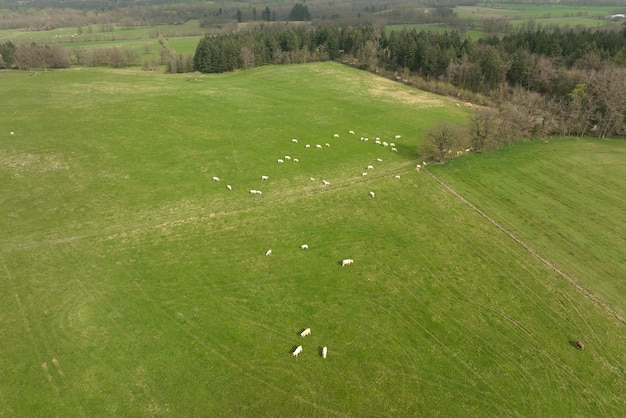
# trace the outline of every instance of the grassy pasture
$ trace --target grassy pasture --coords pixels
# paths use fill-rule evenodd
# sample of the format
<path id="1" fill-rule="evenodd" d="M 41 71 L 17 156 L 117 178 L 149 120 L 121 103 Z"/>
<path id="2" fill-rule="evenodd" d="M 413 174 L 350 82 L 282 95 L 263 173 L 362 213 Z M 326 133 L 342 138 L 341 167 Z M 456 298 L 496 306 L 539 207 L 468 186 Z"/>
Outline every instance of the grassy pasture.
<path id="1" fill-rule="evenodd" d="M 465 197 L 498 219 L 511 231 L 553 262 L 556 266 L 617 310 L 622 316 L 626 317 L 626 257 L 624 253 L 626 246 L 626 220 L 624 216 L 626 207 L 626 166 L 622 163 L 626 158 L 626 142 L 622 140 L 577 139 L 571 140 L 556 139 L 546 143 L 526 144 L 487 155 L 472 155 L 453 161 L 445 167 L 433 169 Z"/>
<path id="2" fill-rule="evenodd" d="M 497 7 L 489 6 L 457 6 L 454 10 L 460 18 L 469 19 L 508 19 L 513 26 L 518 26 L 529 20 L 533 20 L 538 24 L 545 26 L 552 25 L 563 27 L 582 27 L 595 28 L 615 26 L 615 22 L 605 19 L 604 16 L 615 12 L 615 8 L 606 6 L 587 7 L 581 6 L 580 7 L 557 5 L 504 4 Z M 617 25 L 622 24 L 618 21 Z"/>
<path id="3" fill-rule="evenodd" d="M 37 78 L 14 72 L 0 72 L 4 100 L 0 104 L 0 316 L 0 415 L 31 416 L 192 415 L 215 416 L 620 416 L 625 408 L 626 328 L 423 173 L 414 172 L 415 150 L 429 126 L 443 119 L 458 124 L 468 116 L 450 102 L 331 62 L 299 66 L 261 67 L 250 71 L 201 77 L 199 81 L 186 81 L 186 76 L 94 69 L 46 72 Z M 450 181 L 480 175 L 478 155 L 436 169 L 436 174 Z M 579 156 L 611 172 L 621 161 L 593 153 Z M 397 155 L 372 143 L 374 136 L 389 140 L 400 133 Z M 484 203 L 500 217 L 499 201 L 487 192 Z M 606 216 L 601 228 L 622 228 L 619 220 Z M 305 150 L 304 145 L 329 142 L 331 148 Z M 276 164 L 285 154 L 300 159 L 299 163 Z M 297 360 L 289 352 L 299 343 L 305 348 Z M 588 344 L 582 353 L 572 346 L 579 337 Z M 581 234 L 592 233 L 597 224 L 583 223 Z M 340 259 L 355 258 L 355 264 L 341 269 Z M 311 326 L 312 336 L 302 339 L 297 332 Z M 323 361 L 317 351 L 327 344 L 329 357 Z M 496 176 L 493 183 L 508 187 L 506 176 Z M 574 184 L 588 171 L 569 173 Z M 368 163 L 376 166 L 365 178 L 360 175 Z M 553 163 L 564 155 L 555 143 Z M 540 165 L 539 152 L 525 158 Z M 250 196 L 250 188 L 263 190 L 263 196 Z M 608 206 L 618 211 L 620 203 L 613 198 Z M 588 251 L 605 251 L 600 242 Z"/>

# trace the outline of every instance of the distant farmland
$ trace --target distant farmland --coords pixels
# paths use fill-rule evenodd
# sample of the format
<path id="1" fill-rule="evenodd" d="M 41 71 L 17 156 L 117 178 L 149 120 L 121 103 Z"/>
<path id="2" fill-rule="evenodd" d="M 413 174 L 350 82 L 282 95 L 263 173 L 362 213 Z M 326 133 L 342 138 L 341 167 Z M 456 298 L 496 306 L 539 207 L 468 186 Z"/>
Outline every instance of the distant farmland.
<path id="1" fill-rule="evenodd" d="M 624 215 L 626 190 L 623 140 L 574 139 L 529 143 L 487 154 L 469 154 L 444 165 L 426 168 L 591 293 L 593 300 L 423 171 L 415 170 L 425 132 L 437 122 L 463 123 L 470 115 L 455 103 L 333 62 L 294 66 L 270 66 L 234 73 L 193 77 L 124 70 L 82 69 L 43 72 L 31 78 L 20 72 L 0 72 L 3 99 L 0 103 L 0 342 L 0 415 L 15 416 L 421 416 L 622 416 L 626 406 L 626 325 L 597 301 L 624 315 Z M 396 143 L 397 153 L 374 143 L 375 138 Z M 308 326 L 313 332 L 303 339 L 298 333 Z M 290 353 L 299 344 L 304 350 L 297 358 Z M 328 346 L 328 358 L 320 358 L 321 347 Z M 339 266 L 344 258 L 354 259 L 353 265 Z M 583 352 L 574 347 L 579 339 L 586 344 Z"/>

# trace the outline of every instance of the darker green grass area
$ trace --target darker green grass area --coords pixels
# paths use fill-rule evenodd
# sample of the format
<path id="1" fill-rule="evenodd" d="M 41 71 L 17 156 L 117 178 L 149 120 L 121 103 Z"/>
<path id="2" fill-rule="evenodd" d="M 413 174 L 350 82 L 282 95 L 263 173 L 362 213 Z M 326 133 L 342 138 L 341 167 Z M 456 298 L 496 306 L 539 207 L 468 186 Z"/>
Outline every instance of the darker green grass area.
<path id="1" fill-rule="evenodd" d="M 33 78 L 16 72 L 0 73 L 7 100 L 0 102 L 0 187 L 0 371 L 0 415 L 17 416 L 431 416 L 553 416 L 576 415 L 620 416 L 625 408 L 624 360 L 626 328 L 617 320 L 429 177 L 414 170 L 424 131 L 442 119 L 462 121 L 468 116 L 451 102 L 338 64 L 319 63 L 299 66 L 268 67 L 188 81 L 186 76 L 93 70 L 52 71 Z M 485 155 L 469 154 L 430 170 L 578 280 L 578 272 L 594 270 L 623 244 L 621 141 L 561 140 L 548 143 L 531 143 Z M 606 289 L 618 289 L 624 270 L 623 260 L 587 286 L 604 299 Z M 567 257 L 573 230 L 595 243 L 573 257 Z M 375 137 L 398 143 L 398 154 L 374 144 Z M 304 339 L 297 334 L 308 326 L 313 333 Z M 301 343 L 303 351 L 297 359 L 290 352 Z M 276 163 L 287 155 L 301 162 Z M 575 349 L 577 339 L 585 342 L 585 351 Z M 355 259 L 352 265 L 340 267 L 345 258 Z M 327 345 L 328 359 L 318 354 Z M 578 206 L 575 194 L 588 204 Z"/>

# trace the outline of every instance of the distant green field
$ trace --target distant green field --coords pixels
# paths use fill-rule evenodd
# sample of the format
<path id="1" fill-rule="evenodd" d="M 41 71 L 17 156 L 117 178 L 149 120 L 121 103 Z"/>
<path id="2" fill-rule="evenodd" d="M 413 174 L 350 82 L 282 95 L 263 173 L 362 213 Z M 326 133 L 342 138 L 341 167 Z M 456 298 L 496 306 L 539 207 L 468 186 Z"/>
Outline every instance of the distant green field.
<path id="1" fill-rule="evenodd" d="M 626 165 L 621 163 L 626 159 L 626 140 L 558 139 L 546 143 L 526 144 L 486 155 L 474 155 L 453 161 L 445 167 L 437 167 L 434 171 L 475 204 L 498 219 L 524 241 L 549 258 L 556 265 L 586 288 L 590 289 L 626 317 L 626 287 L 624 281 L 626 269 L 626 220 L 624 216 L 626 207 Z"/>
<path id="2" fill-rule="evenodd" d="M 423 157 L 416 151 L 429 127 L 438 122 L 463 123 L 470 116 L 452 102 L 333 62 L 293 66 L 269 66 L 233 73 L 201 76 L 195 82 L 182 75 L 96 69 L 48 71 L 32 78 L 21 72 L 0 71 L 0 281 L 0 416 L 308 416 L 622 416 L 626 406 L 626 325 L 615 318 L 415 166 Z M 616 309 L 626 270 L 619 246 L 624 247 L 624 146 L 619 141 L 561 140 L 547 144 L 533 143 L 486 155 L 468 155 L 432 171 Z M 375 138 L 396 143 L 397 153 L 374 143 Z M 581 277 L 604 262 L 612 262 L 590 277 Z M 306 326 L 313 330 L 307 338 L 297 335 Z M 587 345 L 583 352 L 574 347 L 579 338 Z M 297 358 L 290 353 L 299 344 L 304 350 Z M 339 266 L 344 258 L 354 258 L 354 265 Z M 327 345 L 328 359 L 318 354 Z"/>
<path id="3" fill-rule="evenodd" d="M 454 10 L 461 19 L 505 19 L 515 26 L 519 26 L 530 20 L 534 20 L 536 24 L 545 26 L 554 25 L 563 27 L 567 26 L 571 28 L 580 27 L 598 28 L 619 25 L 623 22 L 613 22 L 604 18 L 607 15 L 615 12 L 615 7 L 601 6 L 590 7 L 582 6 L 578 7 L 557 5 L 506 4 L 495 5 L 457 6 Z"/>

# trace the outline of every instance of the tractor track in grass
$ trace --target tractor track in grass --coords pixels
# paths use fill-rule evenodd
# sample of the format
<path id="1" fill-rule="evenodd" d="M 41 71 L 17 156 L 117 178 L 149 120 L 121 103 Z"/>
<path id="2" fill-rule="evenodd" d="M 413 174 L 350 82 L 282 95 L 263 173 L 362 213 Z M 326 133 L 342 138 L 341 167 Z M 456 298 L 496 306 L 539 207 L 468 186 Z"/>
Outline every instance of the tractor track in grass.
<path id="1" fill-rule="evenodd" d="M 61 244 L 69 244 L 86 239 L 97 239 L 103 241 L 134 236 L 151 231 L 172 227 L 192 222 L 201 222 L 216 217 L 239 213 L 252 212 L 260 209 L 256 206 L 245 206 L 247 207 L 221 208 L 215 210 L 208 208 L 173 214 L 169 216 L 160 216 L 147 220 L 140 220 L 123 224 L 113 224 L 109 227 L 100 229 L 93 232 L 54 238 L 45 238 L 38 240 L 33 239 L 23 242 L 12 243 L 10 242 L 4 243 L 0 249 L 0 254 L 8 254 L 13 252 L 37 249 L 43 247 L 49 247 Z M 354 184 L 393 175 L 405 171 L 407 167 L 413 165 L 415 161 L 406 161 L 390 165 L 388 167 L 371 172 L 366 178 L 359 175 L 342 177 L 338 180 L 332 180 L 330 186 L 322 186 L 316 181 L 313 185 L 308 179 L 306 185 L 275 192 L 265 194 L 261 197 L 257 196 L 250 196 L 250 199 L 261 199 L 268 203 L 276 202 L 285 203 L 317 195 L 338 189 L 349 187 Z M 356 167 L 355 172 L 361 172 Z M 247 195 L 249 191 L 243 191 Z"/>
<path id="2" fill-rule="evenodd" d="M 626 325 L 626 319 L 598 297 L 556 266 L 528 244 L 523 241 L 510 231 L 465 198 L 450 186 L 430 172 L 429 170 L 422 170 L 429 176 L 460 201 L 469 207 L 507 236 L 531 254 L 531 255 L 572 285 L 575 289 L 585 296 L 590 301 L 623 324 Z"/>

